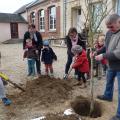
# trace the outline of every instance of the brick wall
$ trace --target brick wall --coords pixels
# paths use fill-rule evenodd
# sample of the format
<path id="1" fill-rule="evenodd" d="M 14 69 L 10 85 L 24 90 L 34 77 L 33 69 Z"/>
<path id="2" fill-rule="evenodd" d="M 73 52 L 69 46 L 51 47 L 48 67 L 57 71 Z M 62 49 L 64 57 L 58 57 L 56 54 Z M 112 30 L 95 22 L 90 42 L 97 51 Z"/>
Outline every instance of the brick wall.
<path id="1" fill-rule="evenodd" d="M 46 15 L 45 22 L 45 34 L 44 32 L 43 37 L 48 38 L 56 37 L 54 38 L 60 37 L 60 6 L 56 7 L 56 30 L 54 31 L 50 31 L 49 28 L 49 7 L 45 12 L 45 17 Z"/>
<path id="2" fill-rule="evenodd" d="M 42 5 L 35 6 L 29 9 L 28 14 L 28 22 L 31 23 L 30 13 L 31 14 L 34 10 L 35 12 L 35 22 L 36 28 L 39 32 L 39 10 L 44 9 L 45 15 L 45 32 L 41 32 L 43 39 L 49 38 L 53 38 L 51 37 L 55 38 L 59 38 L 60 36 L 60 5 L 59 4 L 55 2 L 56 3 L 52 3 L 51 1 L 49 2 L 43 4 L 45 5 L 40 4 Z M 52 31 L 49 30 L 49 7 L 54 5 L 56 8 L 56 30 Z"/>

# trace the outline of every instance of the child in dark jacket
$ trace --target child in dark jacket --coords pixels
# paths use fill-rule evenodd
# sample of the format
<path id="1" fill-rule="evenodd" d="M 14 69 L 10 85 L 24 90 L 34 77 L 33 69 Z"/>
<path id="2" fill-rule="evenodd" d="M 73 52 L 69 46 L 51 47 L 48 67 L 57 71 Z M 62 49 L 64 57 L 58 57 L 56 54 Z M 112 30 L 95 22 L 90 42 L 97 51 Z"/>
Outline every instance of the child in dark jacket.
<path id="1" fill-rule="evenodd" d="M 72 69 L 73 68 L 78 70 L 78 77 L 79 85 L 82 85 L 83 83 L 83 87 L 86 87 L 86 79 L 84 75 L 86 75 L 84 74 L 89 72 L 89 64 L 86 52 L 80 45 L 76 45 L 74 46 L 73 46 L 71 50 L 74 55 L 75 55 L 74 62 L 72 65 Z"/>
<path id="2" fill-rule="evenodd" d="M 46 75 L 49 75 L 49 69 L 50 71 L 51 76 L 53 76 L 53 65 L 52 67 L 53 60 L 57 60 L 57 57 L 53 50 L 49 45 L 49 41 L 48 40 L 44 40 L 43 43 L 42 56 L 41 61 L 44 63 L 45 67 L 45 71 Z"/>
<path id="3" fill-rule="evenodd" d="M 28 64 L 28 76 L 33 75 L 31 76 L 35 76 L 35 61 L 37 58 L 37 50 L 35 46 L 33 44 L 31 39 L 27 39 L 26 42 L 25 50 L 24 55 L 24 56 L 22 57 L 27 58 Z"/>

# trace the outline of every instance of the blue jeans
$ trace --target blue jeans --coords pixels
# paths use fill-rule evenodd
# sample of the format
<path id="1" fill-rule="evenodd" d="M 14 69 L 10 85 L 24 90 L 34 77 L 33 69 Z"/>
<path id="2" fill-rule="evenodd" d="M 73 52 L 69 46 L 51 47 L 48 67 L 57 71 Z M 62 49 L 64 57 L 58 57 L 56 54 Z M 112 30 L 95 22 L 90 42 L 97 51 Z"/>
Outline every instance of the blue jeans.
<path id="1" fill-rule="evenodd" d="M 34 77 L 35 73 L 35 59 L 28 59 L 28 75 L 33 75 Z"/>
<path id="2" fill-rule="evenodd" d="M 104 94 L 105 97 L 109 99 L 113 99 L 114 83 L 115 77 L 117 77 L 118 83 L 118 103 L 117 114 L 116 115 L 120 117 L 120 71 L 117 71 L 108 69 L 107 71 L 107 75 L 106 80 L 107 78 L 106 88 Z"/>
<path id="3" fill-rule="evenodd" d="M 0 77 L 0 99 L 5 98 L 6 97 L 5 92 L 5 90 L 2 79 Z"/>

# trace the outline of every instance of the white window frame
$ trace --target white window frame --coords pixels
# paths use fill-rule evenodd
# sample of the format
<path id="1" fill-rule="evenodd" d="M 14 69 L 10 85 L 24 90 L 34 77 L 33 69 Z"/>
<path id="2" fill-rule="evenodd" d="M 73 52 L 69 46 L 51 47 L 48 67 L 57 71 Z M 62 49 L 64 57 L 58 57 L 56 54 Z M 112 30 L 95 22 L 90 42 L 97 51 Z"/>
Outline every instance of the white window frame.
<path id="1" fill-rule="evenodd" d="M 31 20 L 32 24 L 35 24 L 35 12 L 32 12 L 31 15 Z"/>
<path id="2" fill-rule="evenodd" d="M 40 32 L 45 32 L 45 12 L 42 8 L 39 12 L 39 26 Z M 43 13 L 42 14 L 42 12 L 43 12 Z"/>
<path id="3" fill-rule="evenodd" d="M 56 8 L 57 7 L 53 6 L 49 8 L 49 30 L 51 31 L 55 31 L 56 29 Z"/>

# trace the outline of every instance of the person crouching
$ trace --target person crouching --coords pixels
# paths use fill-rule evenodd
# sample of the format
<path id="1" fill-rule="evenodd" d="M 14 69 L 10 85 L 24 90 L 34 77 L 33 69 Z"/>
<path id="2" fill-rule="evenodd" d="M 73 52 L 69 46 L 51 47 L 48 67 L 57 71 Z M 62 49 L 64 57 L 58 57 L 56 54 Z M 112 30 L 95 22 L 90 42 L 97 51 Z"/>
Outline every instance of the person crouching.
<path id="1" fill-rule="evenodd" d="M 77 84 L 82 85 L 84 86 L 82 87 L 86 87 L 86 82 L 85 73 L 88 73 L 89 71 L 89 64 L 86 52 L 85 51 L 80 45 L 74 45 L 71 50 L 71 52 L 75 55 L 73 65 L 72 63 L 72 68 L 75 69 L 79 70 L 78 71 L 77 75 L 78 73 L 78 79 L 79 83 Z"/>
<path id="2" fill-rule="evenodd" d="M 53 66 L 52 65 L 54 60 L 57 60 L 57 57 L 55 53 L 51 47 L 49 45 L 49 41 L 48 40 L 44 40 L 43 43 L 42 55 L 41 60 L 44 64 L 45 66 L 45 74 L 48 75 L 49 75 L 49 69 L 50 71 L 50 76 L 53 77 L 54 76 L 53 73 Z"/>
<path id="3" fill-rule="evenodd" d="M 0 78 L 0 99 L 2 99 L 3 104 L 6 106 L 10 105 L 12 102 L 9 98 L 6 97 L 5 89 L 3 81 L 1 77 Z"/>

